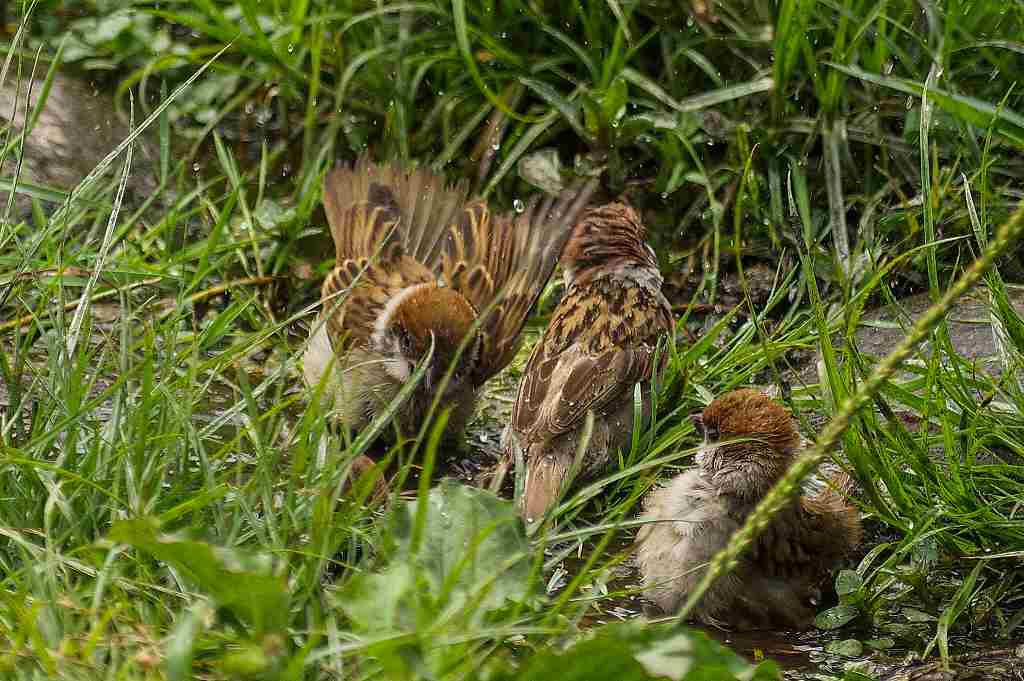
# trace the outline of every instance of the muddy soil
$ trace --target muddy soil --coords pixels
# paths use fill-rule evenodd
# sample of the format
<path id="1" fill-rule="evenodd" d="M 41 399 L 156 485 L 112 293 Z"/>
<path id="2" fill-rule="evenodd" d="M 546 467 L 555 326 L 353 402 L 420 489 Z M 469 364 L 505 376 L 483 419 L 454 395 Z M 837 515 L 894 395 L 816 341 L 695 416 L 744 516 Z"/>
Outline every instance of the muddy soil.
<path id="1" fill-rule="evenodd" d="M 24 140 L 23 155 L 16 151 L 6 157 L 0 170 L 0 177 L 9 180 L 17 176 L 20 182 L 69 193 L 112 151 L 130 134 L 130 128 L 126 116 L 117 110 L 112 95 L 83 80 L 59 72 L 55 77 L 36 121 Z M 10 125 L 10 139 L 15 139 L 25 133 L 25 121 L 30 118 L 45 91 L 43 80 L 9 78 L 0 87 L 0 124 Z M 126 193 L 130 205 L 153 193 L 157 187 L 155 168 L 157 158 L 151 129 L 138 139 L 133 156 L 132 169 Z M 32 204 L 29 195 L 19 192 L 15 201 L 15 220 L 30 218 Z M 39 194 L 44 212 L 50 213 L 59 206 L 59 196 L 47 198 L 48 194 Z M 112 178 L 122 167 L 124 157 L 114 162 L 106 173 Z M 0 189 L 0 205 L 6 205 L 10 191 Z M 135 123 L 139 124 L 144 117 L 137 105 Z"/>

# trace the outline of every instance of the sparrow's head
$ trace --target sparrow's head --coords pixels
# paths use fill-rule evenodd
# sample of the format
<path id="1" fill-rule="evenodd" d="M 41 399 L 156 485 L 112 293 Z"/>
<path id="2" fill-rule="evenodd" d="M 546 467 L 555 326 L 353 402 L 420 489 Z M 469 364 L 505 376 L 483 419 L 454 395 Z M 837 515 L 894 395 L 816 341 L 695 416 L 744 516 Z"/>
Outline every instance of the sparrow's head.
<path id="1" fill-rule="evenodd" d="M 703 413 L 693 417 L 696 426 L 705 438 L 705 445 L 697 459 L 705 474 L 726 492 L 746 497 L 755 497 L 767 490 L 786 469 L 800 443 L 800 437 L 789 411 L 756 389 L 742 389 L 733 391 L 716 399 L 704 409 Z"/>
<path id="2" fill-rule="evenodd" d="M 619 266 L 651 269 L 657 273 L 657 260 L 652 249 L 645 241 L 646 231 L 637 212 L 628 203 L 614 202 L 587 211 L 575 226 L 562 252 L 560 263 L 564 270 L 567 286 L 588 271 L 606 267 Z"/>
<path id="3" fill-rule="evenodd" d="M 471 332 L 477 314 L 466 299 L 453 289 L 432 284 L 421 284 L 404 290 L 389 301 L 377 324 L 373 338 L 374 348 L 387 358 L 384 370 L 396 381 L 405 381 L 411 377 L 417 364 L 428 351 L 433 340 L 434 354 L 420 387 L 431 393 L 438 388 L 455 359 L 466 335 Z M 445 396 L 454 395 L 473 385 L 474 371 L 480 357 L 482 340 L 478 333 L 466 346 L 460 356 L 445 390 Z"/>

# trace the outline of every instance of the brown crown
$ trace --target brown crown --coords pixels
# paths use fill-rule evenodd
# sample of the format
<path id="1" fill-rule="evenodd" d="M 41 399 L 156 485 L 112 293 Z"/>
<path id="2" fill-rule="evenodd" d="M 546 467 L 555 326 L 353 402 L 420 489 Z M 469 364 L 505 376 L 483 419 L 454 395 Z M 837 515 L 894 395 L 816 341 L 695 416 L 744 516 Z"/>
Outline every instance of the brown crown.
<path id="1" fill-rule="evenodd" d="M 435 352 L 436 356 L 447 358 L 452 356 L 470 330 L 476 318 L 476 312 L 467 300 L 452 288 L 433 286 L 428 286 L 414 292 L 399 305 L 391 321 L 391 326 L 396 326 L 408 332 L 414 343 L 414 351 L 420 355 L 429 348 L 432 331 L 436 340 Z"/>
<path id="2" fill-rule="evenodd" d="M 637 213 L 631 206 L 623 202 L 614 202 L 587 211 L 574 228 L 563 250 L 560 262 L 563 268 L 579 270 L 606 264 L 612 261 L 634 261 L 644 266 L 657 266 L 645 244 L 646 230 Z"/>
<path id="3" fill-rule="evenodd" d="M 790 455 L 798 447 L 800 439 L 792 417 L 786 408 L 776 403 L 760 391 L 752 389 L 739 389 L 719 397 L 706 407 L 702 415 L 703 426 L 712 438 L 723 441 L 747 437 L 767 444 L 780 455 Z"/>

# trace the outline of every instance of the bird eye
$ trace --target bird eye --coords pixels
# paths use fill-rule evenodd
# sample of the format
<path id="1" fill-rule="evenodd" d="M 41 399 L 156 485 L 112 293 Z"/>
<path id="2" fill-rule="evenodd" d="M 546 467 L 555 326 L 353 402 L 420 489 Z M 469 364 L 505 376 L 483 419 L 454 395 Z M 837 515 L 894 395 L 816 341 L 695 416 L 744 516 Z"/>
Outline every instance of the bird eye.
<path id="1" fill-rule="evenodd" d="M 698 412 L 690 415 L 690 419 L 693 424 L 698 435 L 703 436 L 705 435 L 705 425 L 703 421 L 702 413 Z"/>

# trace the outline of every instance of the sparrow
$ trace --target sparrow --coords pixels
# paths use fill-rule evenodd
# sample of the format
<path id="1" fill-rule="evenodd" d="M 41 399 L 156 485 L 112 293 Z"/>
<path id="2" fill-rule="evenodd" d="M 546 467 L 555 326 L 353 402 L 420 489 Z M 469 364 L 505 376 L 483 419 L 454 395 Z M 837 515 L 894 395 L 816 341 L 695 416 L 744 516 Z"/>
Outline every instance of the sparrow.
<path id="1" fill-rule="evenodd" d="M 597 184 L 591 180 L 557 198 L 533 199 L 507 214 L 494 215 L 483 199 L 468 200 L 466 183 L 451 185 L 430 170 L 375 163 L 364 157 L 349 167 L 341 167 L 329 173 L 324 182 L 323 202 L 335 247 L 336 265 L 322 283 L 320 320 L 314 326 L 303 359 L 303 374 L 310 387 L 326 381 L 325 392 L 333 402 L 333 418 L 354 431 L 361 429 L 394 400 L 432 346 L 433 351 L 422 379 L 393 417 L 404 437 L 417 434 L 437 396 L 440 409 L 451 408 L 445 435 L 459 435 L 472 414 L 479 387 L 509 363 L 514 356 L 526 317 L 544 288 L 576 218 Z"/>
<path id="2" fill-rule="evenodd" d="M 613 455 L 631 440 L 634 423 L 634 386 L 642 384 L 642 420 L 650 419 L 649 382 L 659 363 L 663 366 L 668 355 L 658 351 L 659 344 L 670 336 L 674 327 L 670 306 L 661 291 L 662 279 L 653 250 L 645 243 L 645 229 L 636 211 L 626 203 L 616 202 L 586 211 L 572 231 L 560 257 L 566 290 L 539 342 L 532 351 L 519 386 L 505 440 L 504 467 L 521 457 L 525 465 L 525 482 L 517 504 L 528 523 L 541 519 L 574 475 L 579 481 L 594 477 L 611 465 Z M 576 471 L 572 471 L 589 413 L 593 413 L 593 429 Z"/>
<path id="3" fill-rule="evenodd" d="M 706 441 L 697 457 L 697 467 L 686 471 L 646 497 L 635 547 L 646 596 L 667 613 L 676 612 L 700 580 L 707 563 L 725 544 L 791 463 L 802 441 L 790 412 L 757 390 L 741 389 L 715 399 L 694 420 Z M 766 628 L 807 628 L 814 616 L 814 601 L 819 595 L 819 587 L 832 569 L 862 540 L 860 514 L 842 493 L 851 489 L 854 483 L 842 472 L 819 494 L 796 498 L 774 518 L 733 570 L 715 581 L 701 599 L 693 615 L 704 624 L 741 629 Z"/>
<path id="4" fill-rule="evenodd" d="M 365 455 L 359 455 L 352 461 L 349 472 L 342 483 L 340 493 L 342 497 L 350 496 L 360 486 L 364 484 L 364 478 L 372 482 L 366 497 L 366 503 L 371 506 L 379 505 L 387 498 L 390 488 L 381 468 L 373 459 Z"/>

